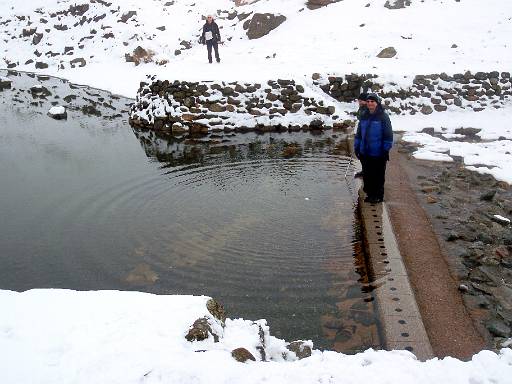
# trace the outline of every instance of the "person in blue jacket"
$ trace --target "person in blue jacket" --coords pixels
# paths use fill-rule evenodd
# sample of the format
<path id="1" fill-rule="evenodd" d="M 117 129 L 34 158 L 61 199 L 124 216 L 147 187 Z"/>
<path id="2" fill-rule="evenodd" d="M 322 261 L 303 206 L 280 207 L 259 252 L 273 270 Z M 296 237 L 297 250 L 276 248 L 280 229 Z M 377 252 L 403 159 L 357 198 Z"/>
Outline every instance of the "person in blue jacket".
<path id="1" fill-rule="evenodd" d="M 367 112 L 362 116 L 359 122 L 354 142 L 354 151 L 357 158 L 361 160 L 364 186 L 363 189 L 367 195 L 364 201 L 372 203 L 383 202 L 386 164 L 389 159 L 389 152 L 393 144 L 393 133 L 391 123 L 389 117 L 383 109 L 380 99 L 375 93 L 368 93 L 366 100 Z"/>

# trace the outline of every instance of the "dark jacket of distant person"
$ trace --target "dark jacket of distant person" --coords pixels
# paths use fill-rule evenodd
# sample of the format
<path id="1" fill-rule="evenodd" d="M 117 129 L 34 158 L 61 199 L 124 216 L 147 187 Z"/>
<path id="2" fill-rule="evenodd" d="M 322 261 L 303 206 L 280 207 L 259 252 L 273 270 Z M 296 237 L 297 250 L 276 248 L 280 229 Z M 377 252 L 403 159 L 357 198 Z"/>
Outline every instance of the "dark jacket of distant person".
<path id="1" fill-rule="evenodd" d="M 211 32 L 212 34 L 212 40 L 209 40 L 213 43 L 217 43 L 221 41 L 221 38 L 219 28 L 215 21 L 210 22 L 212 23 L 205 22 L 202 32 L 201 41 L 202 44 L 206 43 L 206 37 L 205 39 L 206 32 Z"/>

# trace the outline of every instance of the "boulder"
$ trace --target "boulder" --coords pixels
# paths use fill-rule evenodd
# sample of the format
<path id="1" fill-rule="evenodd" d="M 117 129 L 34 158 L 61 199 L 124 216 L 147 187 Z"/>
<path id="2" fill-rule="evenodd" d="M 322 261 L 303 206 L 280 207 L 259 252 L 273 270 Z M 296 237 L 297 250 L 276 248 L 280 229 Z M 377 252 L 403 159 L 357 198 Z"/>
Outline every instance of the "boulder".
<path id="1" fill-rule="evenodd" d="M 33 97 L 38 97 L 45 98 L 51 95 L 51 92 L 45 87 L 41 85 L 35 85 L 30 88 L 30 91 Z"/>
<path id="2" fill-rule="evenodd" d="M 219 341 L 219 336 L 213 332 L 207 318 L 203 317 L 204 318 L 197 319 L 189 329 L 188 333 L 185 337 L 189 342 L 196 341 L 201 341 L 207 339 L 212 334 L 215 343 Z"/>
<path id="3" fill-rule="evenodd" d="M 464 127 L 459 127 L 461 128 L 456 128 L 454 132 L 456 134 L 460 134 L 473 137 L 477 135 L 477 134 L 482 130 L 478 128 Z"/>
<path id="4" fill-rule="evenodd" d="M 89 9 L 89 4 L 83 4 L 79 5 L 71 5 L 69 8 L 69 12 L 74 16 L 83 16 Z"/>
<path id="5" fill-rule="evenodd" d="M 249 360 L 256 361 L 255 357 L 246 349 L 244 348 L 237 348 L 231 352 L 232 356 L 236 361 L 241 362 L 245 362 Z"/>
<path id="6" fill-rule="evenodd" d="M 341 0 L 308 0 L 306 4 L 308 8 L 312 10 L 320 8 L 339 1 Z"/>
<path id="7" fill-rule="evenodd" d="M 387 0 L 383 7 L 385 7 L 389 9 L 402 9 L 406 7 L 411 5 L 411 1 L 409 0 L 391 0 L 393 1 Z"/>
<path id="8" fill-rule="evenodd" d="M 303 341 L 294 341 L 289 344 L 285 347 L 290 351 L 293 352 L 297 357 L 299 359 L 310 357 L 312 352 L 311 347 Z"/>
<path id="9" fill-rule="evenodd" d="M 215 300 L 213 299 L 209 299 L 206 305 L 208 310 L 213 316 L 219 320 L 224 324 L 225 320 L 226 320 L 226 314 L 223 306 Z"/>
<path id="10" fill-rule="evenodd" d="M 76 66 L 80 67 L 80 68 L 85 66 L 86 64 L 86 60 L 83 58 L 76 58 L 70 61 L 70 63 L 72 68 L 75 68 Z"/>
<path id="11" fill-rule="evenodd" d="M 12 82 L 9 78 L 0 76 L 0 91 L 4 90 L 5 89 L 10 89 L 11 87 Z"/>
<path id="12" fill-rule="evenodd" d="M 376 56 L 379 58 L 390 58 L 394 57 L 397 53 L 397 52 L 394 47 L 388 47 L 384 49 Z"/>
<path id="13" fill-rule="evenodd" d="M 323 121 L 320 119 L 315 119 L 310 122 L 310 129 L 312 130 L 319 129 L 323 129 Z"/>
<path id="14" fill-rule="evenodd" d="M 252 18 L 248 24 L 247 35 L 249 39 L 257 39 L 263 37 L 283 23 L 286 19 L 286 17 L 282 15 L 276 15 L 268 13 L 263 14 L 259 13 L 255 13 Z"/>
<path id="15" fill-rule="evenodd" d="M 427 115 L 431 114 L 433 111 L 432 107 L 431 107 L 427 105 L 426 105 L 421 108 L 421 112 L 422 114 Z"/>
<path id="16" fill-rule="evenodd" d="M 226 107 L 223 105 L 217 103 L 213 103 L 208 106 L 208 110 L 211 112 L 219 113 L 220 112 L 224 112 L 226 111 Z"/>
<path id="17" fill-rule="evenodd" d="M 31 36 L 36 32 L 36 28 L 24 28 L 22 31 L 22 35 L 23 37 L 27 37 Z"/>
<path id="18" fill-rule="evenodd" d="M 137 12 L 135 11 L 129 11 L 121 16 L 121 18 L 117 21 L 125 23 L 131 18 L 136 15 L 137 15 Z"/>
<path id="19" fill-rule="evenodd" d="M 35 64 L 35 68 L 38 69 L 44 69 L 48 68 L 48 64 L 43 62 L 37 61 Z"/>
<path id="20" fill-rule="evenodd" d="M 138 65 L 142 62 L 144 63 L 148 63 L 152 61 L 154 54 L 151 50 L 147 50 L 141 47 L 142 46 L 138 46 L 134 49 L 133 53 L 127 53 L 125 54 L 125 58 L 126 62 L 132 62 L 136 64 L 134 65 Z"/>
<path id="21" fill-rule="evenodd" d="M 63 120 L 67 119 L 67 112 L 64 106 L 53 106 L 48 112 L 48 116 L 49 116 L 54 119 L 59 120 Z"/>

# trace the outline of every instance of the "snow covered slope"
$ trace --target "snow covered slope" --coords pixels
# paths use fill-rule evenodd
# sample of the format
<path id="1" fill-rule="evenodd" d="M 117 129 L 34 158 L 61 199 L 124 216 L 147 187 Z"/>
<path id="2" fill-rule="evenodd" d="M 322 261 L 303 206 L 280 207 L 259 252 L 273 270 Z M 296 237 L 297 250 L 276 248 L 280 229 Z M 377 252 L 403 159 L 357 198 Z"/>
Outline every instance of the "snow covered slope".
<path id="1" fill-rule="evenodd" d="M 313 351 L 312 356 L 301 360 L 284 361 L 281 353 L 287 353 L 284 341 L 269 335 L 264 321 L 254 322 L 238 319 L 227 319 L 225 328 L 215 329 L 221 336 L 217 344 L 210 338 L 203 341 L 188 342 L 184 339 L 189 327 L 199 316 L 212 317 L 206 308 L 207 297 L 177 296 L 158 296 L 144 293 L 107 291 L 91 292 L 80 292 L 64 290 L 33 290 L 21 293 L 0 290 L 0 305 L 3 314 L 0 318 L 0 382 L 4 384 L 133 383 L 171 383 L 175 384 L 210 383 L 373 383 L 416 384 L 447 383 L 457 384 L 478 383 L 508 384 L 512 375 L 512 349 L 503 349 L 499 355 L 489 351 L 482 351 L 466 363 L 452 358 L 419 362 L 412 353 L 405 351 L 369 351 L 351 356 L 330 352 Z M 243 347 L 258 356 L 255 346 L 260 344 L 259 325 L 266 329 L 265 343 L 268 361 L 236 362 L 230 354 L 234 348 Z"/>
<path id="2" fill-rule="evenodd" d="M 507 71 L 512 67 L 512 51 L 509 39 L 512 34 L 512 2 L 493 0 L 483 2 L 479 0 L 412 0 L 410 6 L 397 9 L 385 8 L 386 0 L 345 0 L 314 10 L 307 9 L 304 0 L 263 0 L 237 7 L 232 0 L 147 0 L 143 2 L 135 0 L 36 0 L 29 2 L 14 0 L 0 0 L 0 57 L 3 62 L 0 66 L 57 75 L 78 82 L 103 88 L 134 97 L 139 82 L 149 73 L 184 80 L 258 80 L 281 77 L 294 78 L 315 72 L 334 73 L 376 73 L 397 82 L 406 74 L 476 71 Z M 222 63 L 209 65 L 206 58 L 206 49 L 198 41 L 203 15 L 215 14 L 225 44 L 220 47 Z M 243 25 L 256 13 L 270 13 L 287 17 L 282 24 L 261 38 L 249 40 Z M 154 61 L 165 65 L 150 63 L 137 66 L 126 62 L 125 56 L 139 46 L 154 52 Z M 397 53 L 393 58 L 377 58 L 378 53 L 385 47 L 394 47 Z"/>

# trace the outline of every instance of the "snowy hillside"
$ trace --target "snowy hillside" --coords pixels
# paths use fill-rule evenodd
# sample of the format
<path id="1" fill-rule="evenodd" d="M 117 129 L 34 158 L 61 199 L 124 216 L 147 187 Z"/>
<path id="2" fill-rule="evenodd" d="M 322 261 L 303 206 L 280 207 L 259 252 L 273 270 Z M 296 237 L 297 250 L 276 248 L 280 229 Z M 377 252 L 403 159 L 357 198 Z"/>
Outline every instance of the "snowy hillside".
<path id="1" fill-rule="evenodd" d="M 232 0 L 149 0 L 144 2 L 133 0 L 35 0 L 27 3 L 14 0 L 0 0 L 1 60 L 0 66 L 55 75 L 77 82 L 104 88 L 133 97 L 140 81 L 149 73 L 184 80 L 259 80 L 278 77 L 291 78 L 310 76 L 312 72 L 333 73 L 377 73 L 397 82 L 405 75 L 424 74 L 442 71 L 453 73 L 467 71 L 507 71 L 512 67 L 512 54 L 509 38 L 512 34 L 512 3 L 495 0 L 483 2 L 479 0 L 413 0 L 404 8 L 390 9 L 394 1 L 378 0 L 346 0 L 313 10 L 305 6 L 305 0 L 262 0 L 238 7 Z M 197 43 L 204 15 L 215 14 L 224 43 L 220 48 L 222 63 L 208 66 L 205 47 Z M 244 27 L 256 13 L 282 15 L 287 19 L 265 36 L 250 40 Z M 154 52 L 153 62 L 137 66 L 126 61 L 126 54 L 131 54 L 138 46 Z M 393 58 L 377 58 L 378 54 L 386 47 L 394 47 L 397 53 Z"/>

